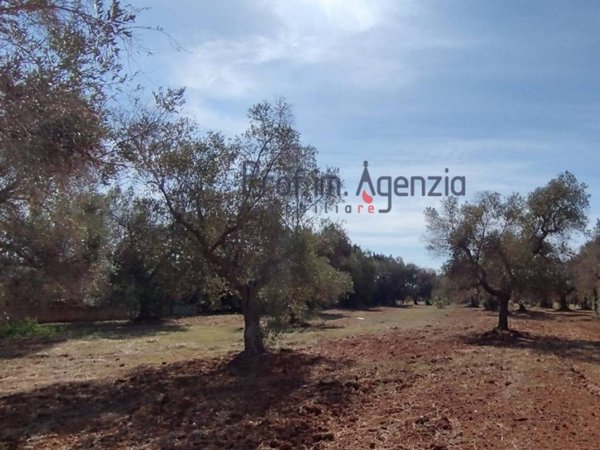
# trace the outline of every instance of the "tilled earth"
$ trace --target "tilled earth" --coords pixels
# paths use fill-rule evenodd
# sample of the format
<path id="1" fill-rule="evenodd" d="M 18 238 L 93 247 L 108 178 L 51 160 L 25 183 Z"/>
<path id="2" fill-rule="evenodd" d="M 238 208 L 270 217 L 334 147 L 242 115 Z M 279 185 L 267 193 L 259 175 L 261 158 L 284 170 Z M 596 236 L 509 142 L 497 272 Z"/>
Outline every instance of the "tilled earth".
<path id="1" fill-rule="evenodd" d="M 276 350 L 243 369 L 230 363 L 233 355 L 135 368 L 125 374 L 84 382 L 60 382 L 0 396 L 0 448 L 23 448 L 242 449 L 271 448 L 398 449 L 600 449 L 600 321 L 583 312 L 560 313 L 538 310 L 511 317 L 512 333 L 486 332 L 495 325 L 494 315 L 476 310 L 457 308 L 417 329 L 393 328 L 384 332 L 321 341 L 302 348 Z"/>

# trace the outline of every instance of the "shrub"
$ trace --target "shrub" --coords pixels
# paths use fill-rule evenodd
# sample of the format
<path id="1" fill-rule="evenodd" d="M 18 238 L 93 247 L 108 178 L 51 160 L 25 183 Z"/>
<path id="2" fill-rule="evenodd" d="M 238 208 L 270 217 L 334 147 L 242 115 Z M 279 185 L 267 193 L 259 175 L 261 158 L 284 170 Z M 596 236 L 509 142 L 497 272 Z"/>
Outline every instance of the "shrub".
<path id="1" fill-rule="evenodd" d="M 0 338 L 34 337 L 45 338 L 54 337 L 58 331 L 56 327 L 49 325 L 40 324 L 31 319 L 27 319 L 23 320 L 9 320 L 0 324 Z"/>
<path id="2" fill-rule="evenodd" d="M 436 296 L 434 299 L 434 304 L 438 309 L 442 309 L 446 307 L 449 303 L 448 301 L 439 296 Z"/>

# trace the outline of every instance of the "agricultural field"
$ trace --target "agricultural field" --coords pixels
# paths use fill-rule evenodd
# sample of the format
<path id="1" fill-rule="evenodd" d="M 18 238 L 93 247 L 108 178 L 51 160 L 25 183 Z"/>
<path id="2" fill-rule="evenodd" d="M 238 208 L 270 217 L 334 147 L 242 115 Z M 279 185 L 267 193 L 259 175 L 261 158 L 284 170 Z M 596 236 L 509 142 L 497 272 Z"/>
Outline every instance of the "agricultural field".
<path id="1" fill-rule="evenodd" d="M 270 351 L 245 367 L 231 363 L 242 347 L 242 317 L 230 315 L 174 319 L 151 326 L 135 326 L 122 322 L 52 326 L 48 337 L 4 338 L 0 344 L 0 448 L 139 448 L 156 449 L 219 448 L 446 449 L 535 449 L 596 448 L 600 439 L 600 323 L 590 311 L 559 312 L 534 308 L 527 313 L 511 315 L 512 332 L 489 332 L 497 317 L 483 310 L 460 307 L 409 306 L 363 310 L 326 310 L 309 324 L 271 340 Z"/>

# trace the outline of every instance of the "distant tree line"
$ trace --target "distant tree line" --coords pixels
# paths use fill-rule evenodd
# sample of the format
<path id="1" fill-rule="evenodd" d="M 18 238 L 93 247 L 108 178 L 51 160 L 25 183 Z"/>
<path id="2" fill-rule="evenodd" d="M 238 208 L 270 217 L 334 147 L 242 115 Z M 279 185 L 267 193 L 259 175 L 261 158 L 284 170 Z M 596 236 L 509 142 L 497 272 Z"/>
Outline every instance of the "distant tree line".
<path id="1" fill-rule="evenodd" d="M 439 278 L 434 270 L 422 268 L 412 263 L 405 263 L 401 258 L 383 255 L 364 250 L 360 246 L 352 244 L 343 230 L 334 226 L 329 226 L 324 231 L 324 235 L 331 246 L 328 255 L 332 266 L 351 275 L 353 290 L 340 300 L 340 305 L 352 308 L 365 308 L 377 306 L 395 306 L 408 302 L 416 304 L 420 301 L 427 304 L 431 303 L 433 291 L 437 284 Z"/>

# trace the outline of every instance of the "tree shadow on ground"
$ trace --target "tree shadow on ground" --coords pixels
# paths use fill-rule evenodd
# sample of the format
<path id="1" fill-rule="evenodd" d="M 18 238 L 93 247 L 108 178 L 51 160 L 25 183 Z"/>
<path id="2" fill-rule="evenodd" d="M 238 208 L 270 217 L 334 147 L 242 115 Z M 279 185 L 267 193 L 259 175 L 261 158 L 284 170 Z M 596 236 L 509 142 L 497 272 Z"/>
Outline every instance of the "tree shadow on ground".
<path id="1" fill-rule="evenodd" d="M 350 315 L 346 314 L 329 312 L 323 311 L 319 311 L 315 316 L 315 318 L 328 321 L 332 320 L 336 320 L 350 317 Z"/>
<path id="2" fill-rule="evenodd" d="M 171 321 L 143 324 L 133 324 L 127 321 L 112 321 L 108 322 L 100 322 L 48 324 L 47 326 L 54 328 L 52 336 L 42 337 L 35 336 L 27 337 L 0 338 L 0 360 L 22 357 L 45 349 L 68 340 L 110 339 L 121 340 L 140 337 L 149 337 L 164 333 L 187 330 L 186 326 Z"/>
<path id="3" fill-rule="evenodd" d="M 328 418 L 336 417 L 360 391 L 354 381 L 335 378 L 334 374 L 341 365 L 349 364 L 299 352 L 284 350 L 262 356 L 250 369 L 243 372 L 234 371 L 227 362 L 196 360 L 157 367 L 136 369 L 124 378 L 108 381 L 61 383 L 27 392 L 0 397 L 0 443 L 10 448 L 24 444 L 29 437 L 40 437 L 64 444 L 71 448 L 133 448 L 146 445 L 163 448 L 256 448 L 262 445 L 281 448 L 297 448 L 312 447 L 321 441 L 332 440 L 334 435 L 327 428 Z M 329 375 L 314 375 L 319 370 Z"/>
<path id="4" fill-rule="evenodd" d="M 129 338 L 144 337 L 163 333 L 179 331 L 185 331 L 188 327 L 180 324 L 174 321 L 166 320 L 157 322 L 141 323 L 134 323 L 129 321 L 107 322 L 75 323 L 61 324 L 62 332 L 70 339 L 92 339 L 96 338 L 121 340 Z"/>
<path id="5" fill-rule="evenodd" d="M 367 306 L 345 307 L 340 307 L 339 309 L 344 311 L 353 312 L 381 312 L 381 308 L 385 306 L 381 305 L 379 306 Z"/>
<path id="6" fill-rule="evenodd" d="M 526 312 L 512 311 L 511 318 L 517 319 L 524 319 L 540 321 L 549 321 L 570 319 L 579 320 L 586 317 L 589 321 L 593 319 L 593 311 L 571 310 L 567 311 L 553 310 L 536 310 L 528 309 Z"/>
<path id="7" fill-rule="evenodd" d="M 555 336 L 539 335 L 531 333 L 514 331 L 504 332 L 500 332 L 494 331 L 483 333 L 473 333 L 461 336 L 462 341 L 471 345 L 524 349 L 529 349 L 541 354 L 551 354 L 559 357 L 600 365 L 600 341 L 595 340 L 573 339 L 568 339 Z"/>
<path id="8" fill-rule="evenodd" d="M 314 323 L 306 322 L 299 326 L 294 327 L 287 330 L 288 332 L 303 333 L 316 331 L 337 330 L 347 328 L 343 325 L 338 325 L 332 324 L 325 322 L 320 322 Z"/>
<path id="9" fill-rule="evenodd" d="M 550 310 L 548 311 L 533 310 L 529 309 L 525 313 L 517 310 L 511 312 L 510 317 L 517 320 L 525 319 L 529 320 L 542 321 L 552 321 L 556 320 L 561 317 Z"/>

